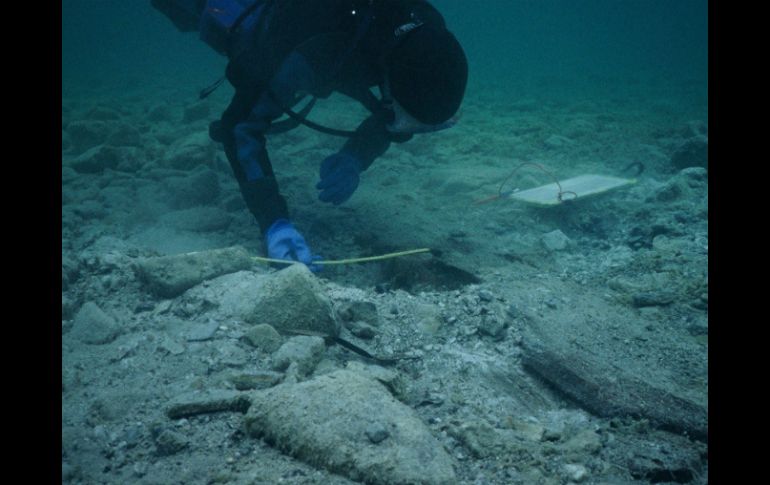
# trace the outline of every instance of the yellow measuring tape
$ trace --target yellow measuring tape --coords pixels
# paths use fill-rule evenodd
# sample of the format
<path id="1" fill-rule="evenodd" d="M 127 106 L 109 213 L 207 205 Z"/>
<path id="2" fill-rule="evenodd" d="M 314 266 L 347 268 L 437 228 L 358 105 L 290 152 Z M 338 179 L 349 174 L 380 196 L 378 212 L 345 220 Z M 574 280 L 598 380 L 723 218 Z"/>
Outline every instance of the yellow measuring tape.
<path id="1" fill-rule="evenodd" d="M 325 265 L 336 265 L 358 263 L 376 261 L 414 254 L 429 252 L 430 248 L 422 248 L 418 249 L 386 254 L 377 256 L 328 261 L 321 260 L 312 262 L 312 264 Z M 283 260 L 259 257 L 254 256 L 251 259 L 257 262 L 271 264 L 271 263 L 282 264 L 305 264 L 298 261 Z"/>

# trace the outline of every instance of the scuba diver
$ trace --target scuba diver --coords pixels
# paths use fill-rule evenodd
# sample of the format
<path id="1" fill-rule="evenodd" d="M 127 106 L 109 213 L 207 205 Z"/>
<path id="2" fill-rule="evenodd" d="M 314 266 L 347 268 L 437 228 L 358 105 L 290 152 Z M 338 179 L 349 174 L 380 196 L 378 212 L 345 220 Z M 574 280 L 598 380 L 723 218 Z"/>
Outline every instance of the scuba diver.
<path id="1" fill-rule="evenodd" d="M 290 221 L 287 203 L 280 192 L 266 148 L 266 136 L 303 124 L 326 134 L 348 137 L 342 149 L 326 158 L 320 163 L 319 200 L 337 205 L 349 199 L 359 185 L 360 176 L 393 142 L 402 143 L 419 133 L 433 132 L 452 126 L 466 89 L 468 71 L 465 53 L 438 11 L 425 0 L 151 0 L 152 6 L 167 16 L 181 32 L 200 31 L 200 38 L 229 60 L 224 77 L 200 94 L 204 98 L 226 78 L 236 90 L 221 118 L 208 127 L 212 140 L 222 143 L 248 209 L 254 216 L 265 239 L 268 258 L 301 261 L 317 272 L 319 267 L 305 239 Z M 329 97 L 335 91 L 359 101 L 370 113 L 353 132 L 319 125 L 305 118 L 316 99 Z M 312 98 L 299 113 L 292 110 L 309 94 Z M 286 113 L 286 121 L 274 122 Z M 379 97 L 369 89 L 378 87 Z"/>

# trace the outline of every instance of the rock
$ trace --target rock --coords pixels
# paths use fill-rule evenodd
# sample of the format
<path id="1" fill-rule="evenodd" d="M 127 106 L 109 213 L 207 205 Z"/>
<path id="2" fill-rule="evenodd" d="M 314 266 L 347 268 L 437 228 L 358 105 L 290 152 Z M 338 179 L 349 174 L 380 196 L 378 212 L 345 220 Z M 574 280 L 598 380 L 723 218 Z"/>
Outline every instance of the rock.
<path id="1" fill-rule="evenodd" d="M 159 339 L 156 349 L 161 352 L 173 355 L 178 355 L 182 354 L 186 350 L 183 344 L 171 338 L 166 336 Z"/>
<path id="2" fill-rule="evenodd" d="M 339 336 L 339 324 L 334 317 L 331 304 L 320 283 L 305 265 L 295 264 L 275 273 L 269 281 L 265 282 L 260 293 L 255 296 L 252 309 L 244 318 L 251 323 L 265 323 L 270 325 L 280 332 L 288 330 L 303 330 L 317 332 L 324 335 Z"/>
<path id="3" fill-rule="evenodd" d="M 352 334 L 359 338 L 366 339 L 372 339 L 377 333 L 377 329 L 365 322 L 361 321 L 355 321 L 353 322 L 347 322 L 346 327 Z"/>
<path id="4" fill-rule="evenodd" d="M 181 434 L 175 431 L 167 429 L 162 431 L 155 437 L 156 450 L 157 456 L 169 456 L 178 453 L 189 446 L 189 440 Z"/>
<path id="5" fill-rule="evenodd" d="M 210 205 L 216 201 L 221 192 L 218 178 L 216 173 L 206 168 L 205 170 L 197 171 L 188 177 L 182 178 L 174 178 L 168 181 L 168 186 L 173 196 L 172 203 L 174 208 L 181 209 Z"/>
<path id="6" fill-rule="evenodd" d="M 545 427 L 539 423 L 521 420 L 516 418 L 510 418 L 510 428 L 515 431 L 516 435 L 523 438 L 528 441 L 537 442 L 544 440 L 545 432 Z"/>
<path id="7" fill-rule="evenodd" d="M 213 338 L 220 325 L 218 321 L 210 320 L 204 323 L 195 325 L 187 334 L 187 341 L 204 341 Z"/>
<path id="8" fill-rule="evenodd" d="M 207 165 L 214 159 L 215 153 L 215 148 L 208 136 L 208 133 L 201 132 L 192 134 L 177 140 L 171 148 L 167 151 L 165 156 L 162 161 L 163 166 L 181 170 L 191 170 L 201 165 Z"/>
<path id="9" fill-rule="evenodd" d="M 208 279 L 249 268 L 254 264 L 247 251 L 241 247 L 233 247 L 221 249 L 142 259 L 133 266 L 135 272 L 148 291 L 162 298 L 172 298 Z"/>
<path id="10" fill-rule="evenodd" d="M 278 349 L 281 345 L 283 340 L 281 336 L 271 325 L 265 324 L 258 324 L 255 325 L 245 332 L 244 336 L 249 343 L 256 348 L 266 353 L 271 353 Z"/>
<path id="11" fill-rule="evenodd" d="M 122 123 L 116 127 L 114 132 L 107 138 L 106 143 L 113 146 L 118 147 L 122 146 L 139 147 L 143 146 L 141 135 L 137 129 L 131 125 Z"/>
<path id="12" fill-rule="evenodd" d="M 440 310 L 436 305 L 424 303 L 417 303 L 414 308 L 414 316 L 418 323 L 418 329 L 425 334 L 435 334 L 440 330 L 443 325 L 443 319 Z"/>
<path id="13" fill-rule="evenodd" d="M 478 295 L 480 301 L 485 302 L 491 302 L 494 300 L 494 296 L 490 291 L 481 289 L 483 290 L 479 290 Z"/>
<path id="14" fill-rule="evenodd" d="M 581 456 L 587 453 L 594 454 L 598 452 L 602 448 L 600 436 L 594 431 L 589 429 L 586 429 L 579 432 L 568 440 L 564 445 L 564 449 L 565 453 L 571 453 L 577 456 Z"/>
<path id="15" fill-rule="evenodd" d="M 93 302 L 89 301 L 84 304 L 75 316 L 72 330 L 69 332 L 71 336 L 87 344 L 105 344 L 113 341 L 120 333 L 120 328 L 116 321 Z"/>
<path id="16" fill-rule="evenodd" d="M 240 392 L 228 390 L 208 390 L 203 392 L 199 391 L 192 392 L 176 397 L 169 405 L 166 411 L 166 415 L 171 419 L 178 419 L 189 416 L 200 414 L 227 411 L 244 413 L 250 407 L 250 400 L 248 395 Z"/>
<path id="17" fill-rule="evenodd" d="M 214 232 L 226 229 L 230 224 L 232 220 L 232 216 L 223 210 L 217 207 L 194 207 L 194 208 L 179 210 L 163 214 L 160 218 L 162 224 L 182 230 L 197 232 Z"/>
<path id="18" fill-rule="evenodd" d="M 681 170 L 678 175 L 678 177 L 685 181 L 688 186 L 692 188 L 704 188 L 708 182 L 708 172 L 706 168 L 700 167 L 690 167 Z"/>
<path id="19" fill-rule="evenodd" d="M 235 387 L 239 391 L 259 389 L 266 389 L 275 386 L 282 380 L 283 376 L 281 373 L 268 371 L 259 371 L 259 372 L 248 374 L 240 374 L 233 376 L 228 379 Z"/>
<path id="20" fill-rule="evenodd" d="M 273 355 L 273 369 L 281 371 L 286 370 L 291 363 L 296 363 L 298 372 L 303 376 L 310 375 L 322 358 L 325 350 L 325 344 L 323 338 L 315 336 L 295 336 L 287 340 Z"/>
<path id="21" fill-rule="evenodd" d="M 245 418 L 246 431 L 251 435 L 264 438 L 270 443 L 301 460 L 346 476 L 352 480 L 378 485 L 420 484 L 427 485 L 457 483 L 451 458 L 418 417 L 413 410 L 395 400 L 381 384 L 348 370 L 341 370 L 297 384 L 284 384 L 252 394 L 252 405 Z M 366 431 L 372 433 L 381 426 L 390 436 L 374 444 Z M 373 436 L 378 439 L 383 434 L 375 432 Z"/>
<path id="22" fill-rule="evenodd" d="M 484 420 L 475 420 L 473 421 L 465 422 L 455 426 L 451 426 L 448 430 L 449 434 L 460 441 L 470 451 L 473 456 L 480 459 L 509 454 L 517 447 L 513 438 L 513 432 L 509 430 L 499 430 L 493 427 Z"/>
<path id="23" fill-rule="evenodd" d="M 388 369 L 377 365 L 370 365 L 357 361 L 349 361 L 346 366 L 346 369 L 359 374 L 367 378 L 375 380 L 383 384 L 394 397 L 403 402 L 406 402 L 408 398 L 408 387 L 404 378 L 399 372 L 392 369 Z"/>
<path id="24" fill-rule="evenodd" d="M 573 482 L 578 483 L 582 482 L 587 477 L 588 473 L 587 469 L 583 465 L 575 464 L 565 464 L 563 467 L 565 477 Z"/>
<path id="25" fill-rule="evenodd" d="M 478 328 L 478 330 L 481 334 L 489 336 L 496 340 L 501 340 L 505 338 L 505 330 L 507 327 L 506 321 L 502 318 L 494 314 L 488 314 L 483 316 Z"/>
<path id="26" fill-rule="evenodd" d="M 615 446 L 606 449 L 609 461 L 620 465 L 627 469 L 633 479 L 639 481 L 647 483 L 693 483 L 697 476 L 703 477 L 708 472 L 698 465 L 703 463 L 702 457 L 706 455 L 706 444 L 699 445 L 684 437 L 666 437 L 666 439 L 653 439 L 648 435 L 615 433 Z"/>
<path id="27" fill-rule="evenodd" d="M 390 434 L 386 427 L 380 422 L 375 422 L 370 424 L 365 431 L 366 436 L 372 443 L 376 444 L 381 442 L 390 436 Z"/>
<path id="28" fill-rule="evenodd" d="M 148 112 L 146 118 L 149 121 L 157 122 L 162 121 L 170 121 L 172 117 L 172 109 L 167 103 L 163 103 L 152 107 Z"/>
<path id="29" fill-rule="evenodd" d="M 550 251 L 559 251 L 563 250 L 567 248 L 570 242 L 569 238 L 560 230 L 554 230 L 554 231 L 547 233 L 542 236 L 542 241 L 545 247 Z"/>
<path id="30" fill-rule="evenodd" d="M 209 118 L 210 112 L 210 106 L 206 101 L 202 101 L 191 105 L 185 108 L 183 118 L 183 123 L 189 123 Z"/>
<path id="31" fill-rule="evenodd" d="M 379 320 L 377 312 L 377 308 L 374 303 L 366 301 L 354 301 L 350 302 L 345 302 L 339 307 L 338 314 L 342 320 L 347 322 L 362 321 L 373 326 L 379 326 Z"/>
<path id="32" fill-rule="evenodd" d="M 654 191 L 651 197 L 652 200 L 658 202 L 670 202 L 686 198 L 689 193 L 689 188 L 684 184 L 682 180 L 676 177 L 672 177 L 663 185 Z"/>
<path id="33" fill-rule="evenodd" d="M 68 134 L 74 152 L 79 153 L 104 143 L 111 132 L 111 127 L 107 122 L 99 121 L 80 120 L 69 123 L 66 130 Z"/>
<path id="34" fill-rule="evenodd" d="M 672 155 L 671 160 L 671 164 L 678 169 L 690 167 L 697 167 L 708 168 L 708 137 L 703 135 L 698 135 L 687 140 L 678 147 Z"/>
<path id="35" fill-rule="evenodd" d="M 69 162 L 69 166 L 79 173 L 100 173 L 109 168 L 113 169 L 117 167 L 120 161 L 120 156 L 117 149 L 113 147 L 103 146 L 97 146 L 88 150 Z"/>

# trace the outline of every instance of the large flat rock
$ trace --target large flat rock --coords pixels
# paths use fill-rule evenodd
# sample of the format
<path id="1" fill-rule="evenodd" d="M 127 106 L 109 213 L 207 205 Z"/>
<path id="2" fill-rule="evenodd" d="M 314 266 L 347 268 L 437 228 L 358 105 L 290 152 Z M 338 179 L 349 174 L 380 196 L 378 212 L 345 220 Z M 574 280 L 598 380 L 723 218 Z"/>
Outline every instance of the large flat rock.
<path id="1" fill-rule="evenodd" d="M 283 384 L 267 390 L 252 393 L 252 404 L 245 418 L 248 432 L 253 436 L 262 437 L 282 450 L 306 462 L 369 484 L 395 485 L 402 484 L 450 484 L 456 482 L 451 458 L 412 409 L 397 401 L 379 382 L 348 370 L 341 370 L 297 384 Z"/>
<path id="2" fill-rule="evenodd" d="M 630 417 L 649 420 L 651 424 L 666 430 L 686 434 L 698 439 L 706 439 L 708 431 L 708 410 L 705 390 L 687 389 L 673 379 L 682 379 L 683 372 L 677 368 L 678 362 L 690 362 L 692 366 L 705 365 L 705 355 L 684 344 L 674 349 L 670 345 L 674 337 L 658 336 L 657 342 L 647 338 L 642 348 L 641 339 L 632 343 L 630 339 L 617 338 L 617 334 L 624 331 L 621 325 L 611 332 L 605 319 L 567 317 L 564 313 L 557 318 L 530 318 L 524 333 L 522 363 L 525 369 L 545 381 L 566 397 L 576 402 L 588 411 L 602 417 Z M 632 352 L 628 350 L 630 345 L 636 345 Z M 638 325 L 632 321 L 626 325 Z"/>

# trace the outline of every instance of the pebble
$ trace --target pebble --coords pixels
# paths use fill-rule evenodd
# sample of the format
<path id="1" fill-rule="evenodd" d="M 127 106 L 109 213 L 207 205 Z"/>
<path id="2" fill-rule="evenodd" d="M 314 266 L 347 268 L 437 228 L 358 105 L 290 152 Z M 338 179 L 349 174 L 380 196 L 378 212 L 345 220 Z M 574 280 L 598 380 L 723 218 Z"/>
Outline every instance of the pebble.
<path id="1" fill-rule="evenodd" d="M 286 370 L 291 363 L 296 363 L 298 371 L 303 375 L 310 375 L 322 358 L 325 350 L 325 344 L 323 338 L 315 336 L 296 336 L 288 339 L 273 355 L 273 370 L 282 371 Z"/>
<path id="2" fill-rule="evenodd" d="M 171 430 L 164 430 L 155 438 L 156 446 L 156 451 L 159 456 L 166 456 L 175 454 L 186 448 L 189 444 L 188 440 L 181 434 Z"/>
<path id="3" fill-rule="evenodd" d="M 244 336 L 249 343 L 254 347 L 268 353 L 271 353 L 278 349 L 281 345 L 283 340 L 280 334 L 269 324 L 257 324 L 245 332 Z"/>
<path id="4" fill-rule="evenodd" d="M 582 465 L 576 464 L 564 464 L 564 471 L 567 478 L 577 483 L 582 482 L 586 478 L 588 473 L 586 468 Z"/>
<path id="5" fill-rule="evenodd" d="M 370 339 L 374 337 L 377 333 L 376 329 L 371 325 L 362 321 L 348 322 L 346 326 L 354 336 L 364 339 Z"/>
<path id="6" fill-rule="evenodd" d="M 514 304 L 511 304 L 506 308 L 506 312 L 509 317 L 514 318 L 515 318 L 519 317 L 521 313 L 518 307 Z"/>
<path id="7" fill-rule="evenodd" d="M 214 335 L 218 329 L 220 324 L 212 319 L 207 322 L 202 324 L 198 324 L 189 331 L 187 335 L 187 341 L 203 341 L 211 339 Z"/>
<path id="8" fill-rule="evenodd" d="M 391 435 L 385 427 L 385 426 L 378 422 L 376 422 L 369 425 L 365 432 L 366 436 L 372 443 L 377 444 L 381 442 Z"/>
<path id="9" fill-rule="evenodd" d="M 492 293 L 486 290 L 481 290 L 477 293 L 481 301 L 485 302 L 489 302 L 493 301 L 494 297 Z"/>
<path id="10" fill-rule="evenodd" d="M 75 316 L 73 326 L 70 333 L 76 338 L 88 344 L 105 344 L 113 341 L 120 334 L 120 328 L 116 321 L 93 302 L 88 301 L 84 304 Z"/>
<path id="11" fill-rule="evenodd" d="M 547 233 L 542 236 L 542 241 L 545 247 L 550 251 L 560 251 L 566 249 L 570 241 L 568 237 L 561 231 L 557 229 L 551 232 Z"/>

